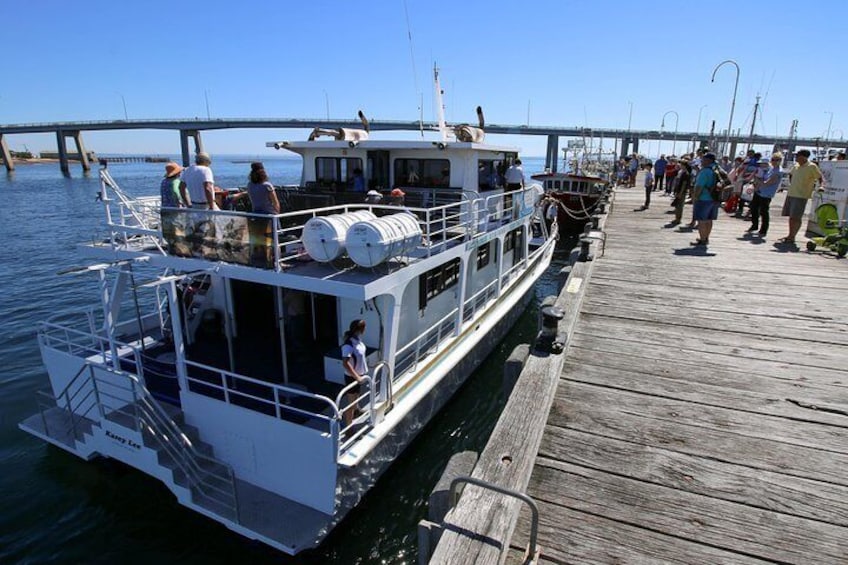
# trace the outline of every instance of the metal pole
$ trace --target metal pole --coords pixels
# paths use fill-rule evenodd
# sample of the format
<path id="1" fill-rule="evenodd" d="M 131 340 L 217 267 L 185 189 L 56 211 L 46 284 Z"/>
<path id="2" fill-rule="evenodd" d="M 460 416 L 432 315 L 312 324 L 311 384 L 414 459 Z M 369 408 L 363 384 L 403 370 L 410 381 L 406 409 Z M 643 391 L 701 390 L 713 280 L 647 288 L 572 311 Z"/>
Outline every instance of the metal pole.
<path id="1" fill-rule="evenodd" d="M 674 114 L 676 119 L 675 124 L 675 129 L 673 139 L 673 146 L 672 155 L 676 154 L 676 139 L 679 122 L 679 115 L 675 110 L 670 110 L 663 115 L 661 127 L 661 138 L 662 136 L 662 131 L 664 127 L 664 122 L 665 118 L 669 113 Z M 661 152 L 659 149 L 658 147 L 658 151 Z"/>
<path id="2" fill-rule="evenodd" d="M 707 104 L 701 106 L 699 110 L 697 123 L 696 130 L 696 134 L 700 133 L 699 132 L 700 125 L 701 121 L 702 110 L 708 106 Z M 694 153 L 696 148 L 696 145 L 697 139 L 693 140 L 692 152 Z"/>
<path id="3" fill-rule="evenodd" d="M 325 96 L 325 100 L 326 116 L 328 122 L 330 120 L 329 99 L 328 94 L 326 90 L 323 90 Z"/>
<path id="4" fill-rule="evenodd" d="M 726 140 L 726 145 L 729 146 L 732 127 L 733 116 L 734 112 L 740 72 L 739 65 L 732 59 L 730 60 L 726 60 L 718 64 L 713 71 L 711 79 L 711 83 L 714 82 L 714 78 L 717 70 L 725 64 L 729 63 L 734 65 L 736 70 L 736 75 L 733 95 L 728 126 Z"/>
<path id="5" fill-rule="evenodd" d="M 127 108 L 124 95 L 120 93 L 117 93 L 120 97 L 122 101 L 123 108 L 125 119 L 125 121 L 128 121 L 128 115 Z"/>
<path id="6" fill-rule="evenodd" d="M 211 119 L 211 115 L 209 106 L 208 91 L 209 90 L 204 90 L 205 100 L 206 107 L 207 119 Z"/>
<path id="7" fill-rule="evenodd" d="M 629 105 L 629 109 L 628 128 L 627 127 L 628 133 L 629 133 L 631 129 L 632 118 L 633 108 L 633 103 L 632 101 L 628 101 Z"/>
<path id="8" fill-rule="evenodd" d="M 823 113 L 828 113 L 830 116 L 828 124 L 827 133 L 826 138 L 829 144 L 832 122 L 834 113 L 831 111 L 826 111 Z"/>

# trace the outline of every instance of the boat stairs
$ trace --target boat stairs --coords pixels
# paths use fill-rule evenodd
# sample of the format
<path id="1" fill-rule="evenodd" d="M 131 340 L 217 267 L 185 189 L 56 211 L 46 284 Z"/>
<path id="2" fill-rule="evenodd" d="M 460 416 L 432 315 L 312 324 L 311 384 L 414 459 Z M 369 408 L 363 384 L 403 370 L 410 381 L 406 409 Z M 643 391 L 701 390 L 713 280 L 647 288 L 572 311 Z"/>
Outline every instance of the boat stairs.
<path id="1" fill-rule="evenodd" d="M 707 249 L 688 245 L 698 234 L 671 225 L 667 198 L 654 196 L 651 210 L 640 211 L 644 190 L 617 188 L 612 205 L 586 240 L 589 261 L 576 262 L 556 303 L 565 313 L 558 327 L 566 346 L 562 354 L 531 351 L 502 415 L 469 478 L 495 488 L 468 484 L 441 524 L 422 522 L 422 529 L 442 535 L 431 553 L 421 551 L 431 563 L 626 563 L 831 564 L 848 562 L 848 261 L 827 253 L 808 253 L 800 237 L 800 248 L 774 244 L 787 232 L 787 220 L 779 216 L 783 193 L 773 201 L 770 233 L 765 240 L 744 234 L 750 223 L 720 212 Z"/>

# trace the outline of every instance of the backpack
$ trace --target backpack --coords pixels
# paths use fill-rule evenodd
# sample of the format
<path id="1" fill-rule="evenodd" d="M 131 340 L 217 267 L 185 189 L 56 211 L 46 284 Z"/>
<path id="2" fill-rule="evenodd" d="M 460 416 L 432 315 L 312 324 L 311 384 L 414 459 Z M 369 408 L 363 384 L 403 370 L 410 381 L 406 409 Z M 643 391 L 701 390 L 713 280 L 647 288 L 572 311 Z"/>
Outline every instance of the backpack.
<path id="1" fill-rule="evenodd" d="M 714 163 L 711 167 L 715 177 L 715 184 L 710 190 L 710 194 L 713 200 L 720 202 L 726 200 L 729 195 L 732 184 L 726 172 Z"/>

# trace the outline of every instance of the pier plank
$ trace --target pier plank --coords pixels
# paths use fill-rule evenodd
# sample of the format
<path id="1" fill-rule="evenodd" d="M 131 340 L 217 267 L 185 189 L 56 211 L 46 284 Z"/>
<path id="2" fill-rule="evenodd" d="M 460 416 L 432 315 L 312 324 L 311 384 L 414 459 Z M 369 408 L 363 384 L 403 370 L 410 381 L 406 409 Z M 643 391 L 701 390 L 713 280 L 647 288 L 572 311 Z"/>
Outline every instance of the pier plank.
<path id="1" fill-rule="evenodd" d="M 657 359 L 650 365 L 641 363 L 642 359 L 629 356 L 600 356 L 589 350 L 575 347 L 564 367 L 564 372 L 569 380 L 685 401 L 783 417 L 796 420 L 848 427 L 848 399 L 840 398 L 841 391 L 825 386 L 819 386 L 734 371 L 712 368 L 707 369 L 696 364 L 686 365 L 682 372 L 678 363 Z"/>
<path id="2" fill-rule="evenodd" d="M 687 540 L 724 548 L 734 552 L 780 563 L 816 563 L 829 564 L 843 562 L 848 558 L 848 545 L 845 538 L 847 528 L 722 500 L 709 496 L 704 496 L 542 457 L 537 462 L 534 472 L 535 496 L 548 503 L 605 517 L 609 519 Z M 564 490 L 557 490 L 562 484 L 569 485 Z"/>
<path id="3" fill-rule="evenodd" d="M 688 492 L 840 526 L 848 526 L 848 486 L 813 480 L 721 461 L 711 457 L 685 453 L 653 445 L 645 445 L 570 428 L 548 426 L 539 453 L 540 457 L 619 475 Z"/>

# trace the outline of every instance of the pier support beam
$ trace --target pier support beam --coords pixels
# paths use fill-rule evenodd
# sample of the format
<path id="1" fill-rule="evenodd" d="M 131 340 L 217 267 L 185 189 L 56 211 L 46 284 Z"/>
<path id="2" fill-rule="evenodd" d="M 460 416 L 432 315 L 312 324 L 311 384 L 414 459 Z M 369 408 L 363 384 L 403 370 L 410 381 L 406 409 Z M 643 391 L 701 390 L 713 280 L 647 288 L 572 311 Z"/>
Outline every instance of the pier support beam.
<path id="1" fill-rule="evenodd" d="M 730 143 L 730 147 L 729 152 L 728 154 L 731 160 L 734 159 L 737 153 L 737 141 L 733 139 Z"/>
<path id="2" fill-rule="evenodd" d="M 190 137 L 194 139 L 195 153 L 196 154 L 204 151 L 201 136 L 199 130 L 184 130 L 180 129 L 180 140 L 182 161 L 182 165 L 186 167 L 191 165 L 193 161 L 189 153 L 189 139 Z"/>
<path id="3" fill-rule="evenodd" d="M 82 140 L 82 136 L 80 131 L 74 131 L 68 133 L 73 137 L 77 151 L 79 155 L 82 166 L 83 171 L 88 172 L 90 171 L 90 164 L 89 159 L 87 154 Z"/>
<path id="4" fill-rule="evenodd" d="M 559 150 L 558 145 L 559 137 L 556 135 L 547 135 L 547 147 L 545 168 L 553 173 L 557 172 L 558 154 Z"/>
<path id="5" fill-rule="evenodd" d="M 57 148 L 59 158 L 60 170 L 64 176 L 70 176 L 69 162 L 67 153 L 65 132 L 62 130 L 56 130 Z"/>
<path id="6" fill-rule="evenodd" d="M 639 139 L 637 138 L 632 138 L 632 144 L 633 146 L 632 153 L 638 154 L 639 150 Z"/>
<path id="7" fill-rule="evenodd" d="M 14 163 L 12 159 L 11 153 L 8 148 L 6 141 L 2 133 L 0 133 L 0 155 L 2 156 L 6 170 L 10 172 L 14 170 Z"/>

